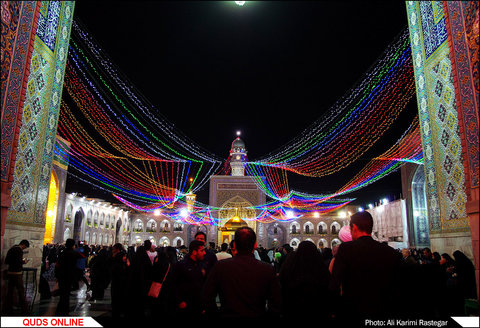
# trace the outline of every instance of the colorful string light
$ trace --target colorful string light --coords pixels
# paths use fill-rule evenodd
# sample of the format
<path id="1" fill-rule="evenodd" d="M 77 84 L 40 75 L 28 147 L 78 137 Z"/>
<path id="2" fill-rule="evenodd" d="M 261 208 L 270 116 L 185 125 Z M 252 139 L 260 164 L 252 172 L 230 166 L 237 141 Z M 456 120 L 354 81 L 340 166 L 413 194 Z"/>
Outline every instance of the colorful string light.
<path id="1" fill-rule="evenodd" d="M 411 52 L 409 41 L 408 29 L 405 29 L 393 43 L 387 49 L 384 54 L 363 78 L 357 87 L 353 88 L 324 115 L 311 126 L 283 147 L 266 156 L 256 160 L 251 163 L 267 166 L 279 167 L 302 175 L 319 177 L 334 173 L 350 165 L 374 145 L 395 120 L 415 93 Z"/>
<path id="2" fill-rule="evenodd" d="M 230 158 L 224 161 L 194 143 L 165 119 L 120 72 L 88 33 L 74 21 L 64 83 L 66 91 L 62 102 L 58 132 L 73 145 L 69 149 L 55 148 L 56 154 L 69 160 L 74 176 L 84 181 L 92 181 L 101 189 L 112 192 L 119 201 L 136 210 L 150 212 L 160 209 L 175 220 L 185 223 L 218 225 L 221 221 L 217 214 L 225 208 L 216 208 L 196 202 L 194 206 L 184 202 L 185 195 L 202 189 L 213 174 L 228 174 Z M 265 222 L 294 220 L 311 211 L 327 213 L 346 205 L 354 199 L 338 197 L 374 182 L 397 169 L 404 161 L 421 162 L 418 122 L 388 151 L 376 158 L 334 195 L 312 195 L 289 189 L 287 172 L 314 177 L 321 177 L 338 171 L 348 166 L 370 149 L 395 120 L 415 93 L 411 54 L 407 29 L 394 41 L 360 82 L 309 128 L 282 148 L 251 162 L 244 158 L 246 172 L 271 201 L 251 208 L 259 215 L 244 219 Z"/>

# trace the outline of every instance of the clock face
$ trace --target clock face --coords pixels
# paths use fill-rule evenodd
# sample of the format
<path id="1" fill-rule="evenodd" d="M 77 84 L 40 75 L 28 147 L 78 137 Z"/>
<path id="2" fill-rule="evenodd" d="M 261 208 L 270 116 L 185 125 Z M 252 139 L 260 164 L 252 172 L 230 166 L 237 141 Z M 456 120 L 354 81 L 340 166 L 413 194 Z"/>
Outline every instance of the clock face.
<path id="1" fill-rule="evenodd" d="M 238 160 L 240 160 L 241 156 L 240 158 L 240 155 L 237 155 L 236 158 Z"/>

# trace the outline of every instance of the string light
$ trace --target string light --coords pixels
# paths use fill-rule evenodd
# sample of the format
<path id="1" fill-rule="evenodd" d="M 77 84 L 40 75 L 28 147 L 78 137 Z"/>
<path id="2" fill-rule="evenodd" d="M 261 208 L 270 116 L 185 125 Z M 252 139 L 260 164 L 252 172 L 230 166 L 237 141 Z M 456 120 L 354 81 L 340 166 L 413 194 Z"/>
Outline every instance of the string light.
<path id="1" fill-rule="evenodd" d="M 223 209 L 197 203 L 186 213 L 185 195 L 202 189 L 213 174 L 229 174 L 231 157 L 225 161 L 196 145 L 164 118 L 118 70 L 89 34 L 74 21 L 64 83 L 66 99 L 62 101 L 58 132 L 72 144 L 70 149 L 56 149 L 55 153 L 69 160 L 75 176 L 83 181 L 92 181 L 103 190 L 112 192 L 119 201 L 136 210 L 155 213 L 162 208 L 162 214 L 182 223 L 218 225 L 222 219 L 216 216 Z M 338 171 L 348 166 L 370 149 L 393 123 L 415 93 L 412 62 L 407 29 L 399 35 L 361 81 L 309 128 L 283 147 L 254 161 L 249 162 L 245 154 L 241 155 L 247 173 L 271 202 L 251 207 L 258 215 L 244 219 L 266 222 L 295 220 L 310 212 L 319 215 L 339 209 L 354 199 L 339 197 L 376 181 L 397 169 L 405 162 L 422 163 L 422 154 L 417 120 L 406 134 L 388 151 L 373 160 L 358 174 L 336 193 L 327 195 L 306 194 L 289 188 L 287 172 L 314 177 L 321 177 Z M 101 138 L 93 138 L 92 132 L 98 134 Z"/>
<path id="2" fill-rule="evenodd" d="M 405 29 L 366 75 L 357 87 L 353 88 L 323 116 L 297 137 L 283 147 L 266 156 L 256 160 L 251 163 L 283 168 L 301 175 L 319 177 L 334 173 L 349 165 L 370 149 L 381 136 L 392 124 L 415 93 L 411 52 L 409 42 L 408 29 Z"/>

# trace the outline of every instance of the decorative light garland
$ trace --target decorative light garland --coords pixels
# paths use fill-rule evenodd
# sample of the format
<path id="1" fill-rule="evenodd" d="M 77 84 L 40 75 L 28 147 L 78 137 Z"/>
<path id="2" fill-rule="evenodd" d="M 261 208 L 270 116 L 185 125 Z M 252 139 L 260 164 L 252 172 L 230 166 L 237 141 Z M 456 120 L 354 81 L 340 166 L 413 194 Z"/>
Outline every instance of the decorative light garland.
<path id="1" fill-rule="evenodd" d="M 301 175 L 319 177 L 334 173 L 348 166 L 368 150 L 392 124 L 415 93 L 411 52 L 409 41 L 408 29 L 405 29 L 395 41 L 385 52 L 382 57 L 364 77 L 358 86 L 353 88 L 322 117 L 288 144 L 265 157 L 258 159 L 251 163 L 283 168 Z M 348 151 L 349 156 L 344 155 Z"/>
<path id="2" fill-rule="evenodd" d="M 122 75 L 88 33 L 74 21 L 64 83 L 68 95 L 78 110 L 71 110 L 66 101 L 62 101 L 59 129 L 60 134 L 72 144 L 71 149 L 56 149 L 56 154 L 70 159 L 70 166 L 86 179 L 96 181 L 103 190 L 114 192 L 114 196 L 126 205 L 139 211 L 152 212 L 157 209 L 167 209 L 170 217 L 183 223 L 218 225 L 221 220 L 213 214 L 221 209 L 196 203 L 196 206 L 186 205 L 182 198 L 202 188 L 213 174 L 228 174 L 230 159 L 224 162 L 189 140 L 171 124 L 160 116 L 158 112 Z M 308 129 L 282 148 L 250 163 L 245 157 L 245 171 L 272 202 L 253 207 L 259 214 L 254 218 L 244 219 L 265 222 L 294 220 L 311 211 L 327 213 L 346 205 L 354 199 L 334 198 L 374 182 L 397 169 L 403 161 L 421 162 L 421 146 L 417 137 L 418 124 L 388 151 L 372 161 L 353 179 L 333 195 L 313 195 L 289 190 L 287 171 L 314 177 L 326 176 L 348 166 L 368 150 L 392 124 L 414 94 L 414 80 L 408 34 L 406 29 L 392 44 L 359 83 Z M 94 139 L 80 121 L 87 122 L 103 138 L 102 142 Z"/>

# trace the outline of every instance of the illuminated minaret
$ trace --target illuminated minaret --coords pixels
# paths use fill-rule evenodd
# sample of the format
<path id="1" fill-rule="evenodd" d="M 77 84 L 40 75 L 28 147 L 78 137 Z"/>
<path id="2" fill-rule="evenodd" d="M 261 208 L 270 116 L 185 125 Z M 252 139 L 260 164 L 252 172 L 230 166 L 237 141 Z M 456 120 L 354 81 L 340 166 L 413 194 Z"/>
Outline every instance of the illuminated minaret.
<path id="1" fill-rule="evenodd" d="M 196 194 L 190 192 L 186 195 L 186 199 L 187 207 L 189 212 L 192 212 L 196 199 Z M 189 181 L 190 185 L 192 184 L 194 179 L 192 178 L 190 178 Z"/>
<path id="2" fill-rule="evenodd" d="M 230 158 L 231 176 L 245 176 L 244 171 L 244 164 L 246 160 L 246 154 L 247 154 L 244 141 L 238 137 L 232 142 L 230 153 Z M 237 132 L 237 133 L 238 136 L 241 133 Z"/>

